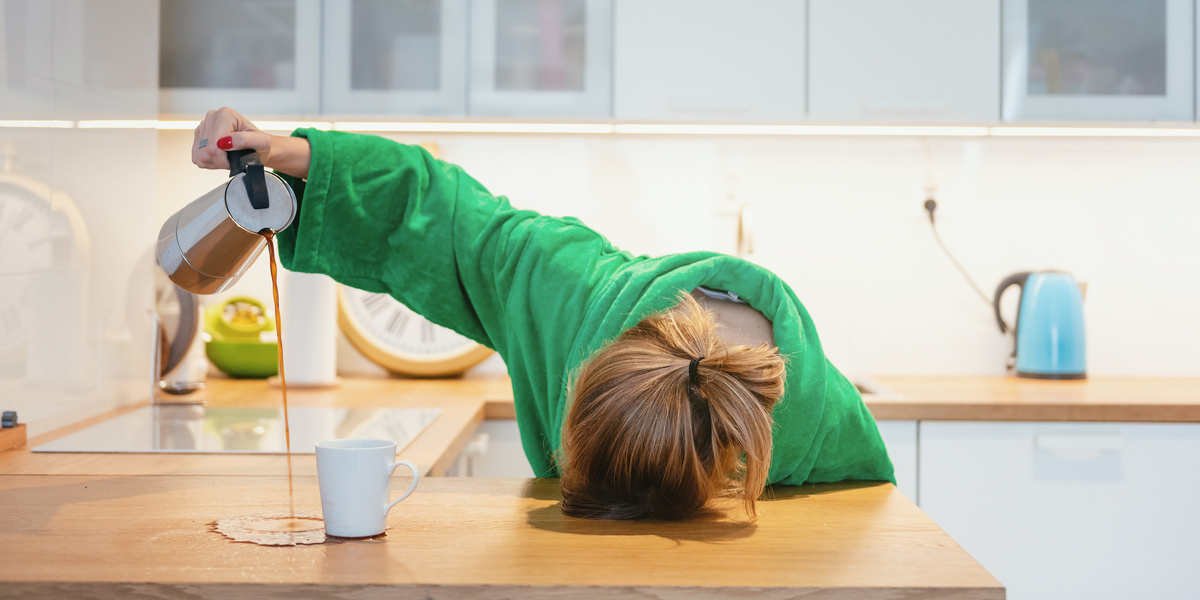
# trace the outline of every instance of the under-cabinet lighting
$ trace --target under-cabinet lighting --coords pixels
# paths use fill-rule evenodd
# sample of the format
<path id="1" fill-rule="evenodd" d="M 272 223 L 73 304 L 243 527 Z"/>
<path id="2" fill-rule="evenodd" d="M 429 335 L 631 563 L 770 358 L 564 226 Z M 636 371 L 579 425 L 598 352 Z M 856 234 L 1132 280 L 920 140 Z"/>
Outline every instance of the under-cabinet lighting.
<path id="1" fill-rule="evenodd" d="M 334 129 L 351 132 L 404 132 L 427 133 L 493 133 L 526 134 L 609 134 L 614 132 L 614 126 L 609 124 L 565 123 L 484 123 L 462 122 L 334 122 Z"/>
<path id="2" fill-rule="evenodd" d="M 331 129 L 350 132 L 449 134 L 542 134 L 591 135 L 596 134 L 647 135 L 774 136 L 918 136 L 941 137 L 1086 137 L 1098 138 L 1165 137 L 1200 137 L 1200 125 L 1181 125 L 1170 127 L 1039 126 L 1017 125 L 976 126 L 968 125 L 761 125 L 562 123 L 476 122 L 442 122 L 420 121 L 411 122 L 301 121 L 255 121 L 256 126 L 265 131 L 288 132 L 300 128 Z M 161 130 L 194 130 L 200 120 L 114 120 L 0 120 L 0 128 L 156 129 Z"/>
<path id="3" fill-rule="evenodd" d="M 988 128 L 981 126 L 862 126 L 840 125 L 721 125 L 656 124 L 619 124 L 614 127 L 617 134 L 700 135 L 807 135 L 836 136 L 848 135 L 859 136 L 986 136 Z"/>
<path id="4" fill-rule="evenodd" d="M 159 120 L 79 120 L 76 125 L 79 129 L 157 129 L 159 125 Z"/>
<path id="5" fill-rule="evenodd" d="M 73 121 L 61 120 L 0 120 L 0 128 L 72 128 L 76 125 Z"/>
<path id="6" fill-rule="evenodd" d="M 255 126 L 264 131 L 290 132 L 296 129 L 305 128 L 330 129 L 333 123 L 324 121 L 254 121 Z M 199 118 L 195 120 L 163 120 L 157 121 L 159 130 L 194 130 L 200 122 Z"/>
<path id="7" fill-rule="evenodd" d="M 988 128 L 990 136 L 1039 137 L 1200 137 L 1200 127 L 1149 128 L 1117 127 L 1018 127 L 997 126 Z"/>

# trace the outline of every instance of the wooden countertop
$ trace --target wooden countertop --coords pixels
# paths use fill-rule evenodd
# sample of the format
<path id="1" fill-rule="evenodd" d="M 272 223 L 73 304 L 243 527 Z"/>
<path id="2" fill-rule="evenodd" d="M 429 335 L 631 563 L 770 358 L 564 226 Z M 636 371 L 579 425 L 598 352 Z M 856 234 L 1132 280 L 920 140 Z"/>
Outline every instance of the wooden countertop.
<path id="1" fill-rule="evenodd" d="M 0 595 L 27 598 L 230 597 L 548 597 L 552 596 L 702 598 L 746 594 L 793 597 L 811 594 L 826 598 L 1004 598 L 1003 587 L 891 484 L 835 484 L 773 489 L 752 523 L 723 518 L 676 523 L 587 521 L 562 516 L 556 480 L 491 480 L 429 477 L 389 515 L 389 534 L 381 539 L 299 547 L 266 547 L 232 542 L 209 530 L 209 522 L 235 516 L 286 512 L 286 457 L 265 455 L 31 453 L 27 447 L 0 453 L 0 511 L 6 518 L 0 533 Z M 482 418 L 512 418 L 511 398 L 505 403 L 506 379 L 348 380 L 334 390 L 289 391 L 292 406 L 436 406 L 444 409 L 439 419 L 399 453 L 433 475 L 444 472 Z M 273 406 L 279 396 L 263 382 L 211 381 L 207 399 L 211 405 Z M 294 455 L 297 512 L 320 513 L 313 455 Z M 106 415 L 29 441 L 33 446 L 111 415 Z"/>
<path id="2" fill-rule="evenodd" d="M 590 521 L 562 516 L 556 480 L 485 480 L 461 478 L 428 478 L 389 514 L 387 535 L 379 539 L 299 547 L 268 547 L 232 542 L 209 530 L 209 522 L 228 517 L 286 511 L 286 478 L 257 476 L 9 476 L 0 477 L 0 508 L 7 518 L 0 532 L 0 547 L 8 550 L 0 564 L 0 596 L 30 598 L 86 597 L 90 598 L 167 597 L 210 598 L 290 597 L 321 598 L 430 597 L 446 598 L 597 597 L 711 598 L 750 594 L 780 598 L 812 595 L 824 598 L 1004 598 L 1003 587 L 891 484 L 823 485 L 775 489 L 773 499 L 762 502 L 760 518 L 750 523 L 721 519 L 675 523 Z M 297 511 L 320 510 L 316 477 L 297 478 Z"/>
<path id="3" fill-rule="evenodd" d="M 877 420 L 1049 421 L 1162 422 L 1200 422 L 1200 378 L 1094 378 L 1076 381 L 1058 381 L 999 376 L 871 376 L 872 381 L 896 393 L 899 397 L 864 395 L 865 404 Z M 513 401 L 511 387 L 497 385 L 490 389 L 488 398 L 494 414 Z"/>
<path id="4" fill-rule="evenodd" d="M 1122 378 L 1098 377 L 1074 381 L 1042 380 L 1000 376 L 922 377 L 877 376 L 874 380 L 901 395 L 900 399 L 866 398 L 867 406 L 877 419 L 918 420 L 1154 422 L 1200 422 L 1200 378 Z"/>

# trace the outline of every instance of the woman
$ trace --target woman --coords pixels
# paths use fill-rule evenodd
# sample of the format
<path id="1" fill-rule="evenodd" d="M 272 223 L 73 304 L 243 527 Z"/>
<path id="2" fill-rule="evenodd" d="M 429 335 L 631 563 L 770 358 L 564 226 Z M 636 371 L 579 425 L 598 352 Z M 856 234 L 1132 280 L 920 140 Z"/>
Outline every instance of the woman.
<path id="1" fill-rule="evenodd" d="M 509 370 L 524 451 L 538 476 L 561 476 L 564 513 L 579 517 L 684 519 L 707 512 L 717 496 L 740 497 L 749 516 L 767 484 L 893 479 L 893 470 L 872 418 L 854 387 L 825 359 L 811 319 L 789 287 L 766 269 L 733 257 L 703 252 L 639 258 L 613 248 L 603 236 L 571 218 L 555 218 L 515 209 L 453 165 L 436 160 L 421 149 L 372 136 L 302 129 L 288 137 L 268 135 L 230 108 L 210 112 L 196 130 L 192 161 L 202 168 L 228 169 L 225 150 L 254 148 L 265 165 L 289 177 L 300 203 L 294 226 L 278 234 L 282 264 L 291 270 L 324 273 L 349 286 L 390 294 L 429 319 L 499 351 Z"/>

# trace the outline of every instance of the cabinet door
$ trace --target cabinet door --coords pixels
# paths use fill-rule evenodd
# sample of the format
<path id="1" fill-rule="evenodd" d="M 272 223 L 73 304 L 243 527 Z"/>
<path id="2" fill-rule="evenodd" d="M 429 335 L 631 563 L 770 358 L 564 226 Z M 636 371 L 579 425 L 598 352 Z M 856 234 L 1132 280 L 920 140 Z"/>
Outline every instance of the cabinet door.
<path id="1" fill-rule="evenodd" d="M 1012 600 L 1075 598 L 1195 598 L 1200 586 L 1200 501 L 1200 424 L 969 423 L 921 421 L 920 426 L 920 507 L 1003 584 Z"/>
<path id="2" fill-rule="evenodd" d="M 608 117 L 611 113 L 611 42 L 612 0 L 471 0 L 470 30 L 471 38 L 469 113 L 476 116 L 570 117 Z"/>
<path id="3" fill-rule="evenodd" d="M 993 121 L 999 116 L 1000 0 L 905 0 L 810 0 L 809 35 L 810 39 L 809 118 L 820 121 L 885 121 L 894 122 Z"/>
<path id="4" fill-rule="evenodd" d="M 1004 67 L 1003 116 L 1004 120 L 1040 119 L 1071 120 L 1188 121 L 1193 120 L 1193 3 L 1189 0 L 1013 0 L 1004 2 Z"/>
<path id="5" fill-rule="evenodd" d="M 155 119 L 158 113 L 157 40 L 155 33 L 159 18 L 158 0 L 109 0 L 102 2 L 83 0 L 53 0 L 54 20 L 53 51 L 56 119 Z M 113 35 L 122 31 L 139 33 L 135 35 Z"/>
<path id="6" fill-rule="evenodd" d="M 917 465 L 918 457 L 918 425 L 916 421 L 880 420 L 877 425 L 894 467 L 898 488 L 911 500 L 915 503 L 919 501 L 918 492 Z"/>
<path id="7" fill-rule="evenodd" d="M 324 25 L 325 53 L 325 112 L 335 114 L 419 115 L 463 115 L 466 108 L 466 0 L 326 0 Z"/>
<path id="8" fill-rule="evenodd" d="M 319 112 L 320 40 L 320 0 L 162 0 L 160 10 L 160 110 L 165 113 L 194 114 L 223 106 L 231 106 L 242 112 L 257 115 L 307 115 Z"/>
<path id="9" fill-rule="evenodd" d="M 55 117 L 54 109 L 55 87 L 53 69 L 54 5 L 44 0 L 8 0 L 0 4 L 0 96 L 0 120 L 49 120 Z"/>
<path id="10" fill-rule="evenodd" d="M 797 121 L 804 118 L 805 66 L 805 0 L 745 0 L 732 9 L 730 3 L 717 0 L 617 0 L 615 14 L 614 117 L 624 120 L 703 122 Z"/>

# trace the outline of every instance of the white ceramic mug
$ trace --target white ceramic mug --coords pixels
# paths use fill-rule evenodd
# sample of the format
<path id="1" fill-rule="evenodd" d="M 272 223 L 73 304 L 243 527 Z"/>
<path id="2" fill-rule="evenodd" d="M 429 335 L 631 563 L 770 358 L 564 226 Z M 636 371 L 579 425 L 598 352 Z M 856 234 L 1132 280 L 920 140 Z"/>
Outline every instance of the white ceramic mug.
<path id="1" fill-rule="evenodd" d="M 386 527 L 386 515 L 393 506 L 410 495 L 415 489 L 419 480 L 418 468 L 412 463 L 405 461 L 393 462 L 396 454 L 396 443 L 390 440 L 368 439 L 338 439 L 318 442 L 315 449 L 320 493 L 325 530 L 328 535 L 342 537 L 367 537 L 383 533 Z M 401 464 L 412 471 L 412 483 L 406 492 L 394 501 L 388 502 L 391 474 Z"/>

